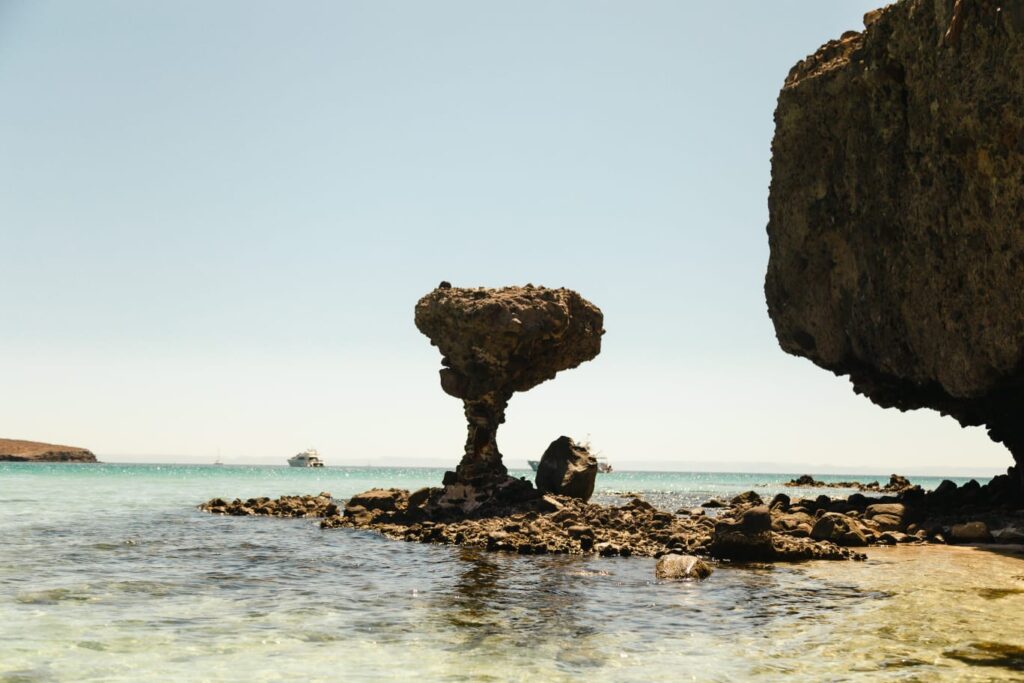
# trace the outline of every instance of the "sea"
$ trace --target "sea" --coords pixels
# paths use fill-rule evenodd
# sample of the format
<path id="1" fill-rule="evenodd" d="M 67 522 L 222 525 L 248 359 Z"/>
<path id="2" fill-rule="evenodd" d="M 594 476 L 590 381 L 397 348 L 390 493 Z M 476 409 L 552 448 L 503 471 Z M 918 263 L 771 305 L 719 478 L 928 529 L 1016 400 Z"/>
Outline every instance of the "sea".
<path id="1" fill-rule="evenodd" d="M 703 583 L 656 581 L 653 559 L 510 555 L 467 548 L 391 541 L 365 530 L 320 530 L 316 520 L 212 516 L 195 507 L 207 499 L 329 492 L 339 499 L 375 486 L 413 488 L 439 483 L 441 469 L 241 466 L 3 463 L 0 467 L 0 682 L 99 681 L 659 681 L 1024 681 L 1024 557 L 1008 549 L 928 546 L 869 549 L 867 562 L 816 562 L 738 567 L 723 564 Z M 797 474 L 618 472 L 599 476 L 595 501 L 620 505 L 635 494 L 668 511 L 752 489 L 767 497 L 783 490 L 793 496 L 822 493 L 781 486 Z M 818 477 L 825 480 L 887 481 L 887 475 Z M 910 477 L 928 489 L 940 478 Z"/>

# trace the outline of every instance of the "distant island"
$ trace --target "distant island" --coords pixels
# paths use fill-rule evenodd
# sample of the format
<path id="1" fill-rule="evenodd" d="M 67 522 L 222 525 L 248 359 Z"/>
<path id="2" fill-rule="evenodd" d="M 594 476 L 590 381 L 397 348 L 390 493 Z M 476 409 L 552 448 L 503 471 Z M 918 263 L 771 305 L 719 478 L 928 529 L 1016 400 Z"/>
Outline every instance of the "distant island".
<path id="1" fill-rule="evenodd" d="M 96 456 L 89 450 L 82 448 L 21 440 L 5 439 L 0 438 L 0 462 L 71 462 L 94 463 L 98 462 Z"/>

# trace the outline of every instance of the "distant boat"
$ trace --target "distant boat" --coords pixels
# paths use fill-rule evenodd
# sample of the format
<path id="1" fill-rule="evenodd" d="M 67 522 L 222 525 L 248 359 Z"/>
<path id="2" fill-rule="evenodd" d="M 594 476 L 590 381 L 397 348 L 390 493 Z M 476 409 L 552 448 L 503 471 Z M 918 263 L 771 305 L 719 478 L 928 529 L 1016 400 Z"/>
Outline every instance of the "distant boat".
<path id="1" fill-rule="evenodd" d="M 290 467 L 302 467 L 313 468 L 324 467 L 324 463 L 320 459 L 316 449 L 310 448 L 293 456 L 287 460 Z"/>

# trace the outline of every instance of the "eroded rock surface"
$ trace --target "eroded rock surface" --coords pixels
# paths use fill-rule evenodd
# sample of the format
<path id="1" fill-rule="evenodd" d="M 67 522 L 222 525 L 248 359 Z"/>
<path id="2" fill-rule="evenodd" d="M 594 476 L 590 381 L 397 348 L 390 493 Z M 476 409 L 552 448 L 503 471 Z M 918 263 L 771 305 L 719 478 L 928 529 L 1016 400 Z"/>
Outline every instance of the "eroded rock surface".
<path id="1" fill-rule="evenodd" d="M 603 315 L 599 309 L 572 290 L 527 286 L 496 289 L 451 287 L 447 282 L 418 301 L 415 311 L 415 325 L 442 353 L 441 387 L 446 393 L 463 400 L 468 429 L 465 452 L 454 476 L 445 481 L 446 486 L 456 482 L 472 487 L 475 492 L 488 491 L 508 476 L 496 441 L 497 428 L 504 422 L 507 404 L 514 392 L 527 390 L 546 380 L 554 378 L 557 372 L 576 367 L 599 354 L 603 331 Z"/>
<path id="2" fill-rule="evenodd" d="M 793 68 L 786 80 L 776 109 L 768 231 L 771 252 L 765 287 L 769 311 L 782 349 L 851 379 L 855 389 L 883 407 L 935 409 L 956 418 L 963 425 L 985 425 L 994 440 L 1004 443 L 1014 455 L 1017 502 L 1024 486 L 1024 278 L 1024 2 L 961 2 L 964 12 L 951 39 L 943 39 L 951 24 L 952 1 L 903 0 L 866 16 L 867 29 L 830 42 Z"/>

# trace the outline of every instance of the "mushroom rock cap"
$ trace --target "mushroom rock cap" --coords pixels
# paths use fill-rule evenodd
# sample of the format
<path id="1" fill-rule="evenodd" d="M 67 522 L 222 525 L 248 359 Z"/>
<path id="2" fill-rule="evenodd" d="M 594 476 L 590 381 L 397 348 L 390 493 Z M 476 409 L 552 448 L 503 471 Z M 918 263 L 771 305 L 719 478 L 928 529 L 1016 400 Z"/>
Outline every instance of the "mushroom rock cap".
<path id="1" fill-rule="evenodd" d="M 443 284 L 419 300 L 415 309 L 415 325 L 442 352 L 444 369 L 440 370 L 442 389 L 451 396 L 473 401 L 489 393 L 525 391 L 554 376 L 560 371 L 573 368 L 599 355 L 603 330 L 603 312 L 576 292 L 565 288 L 552 289 L 532 286 L 499 288 L 456 288 Z"/>

